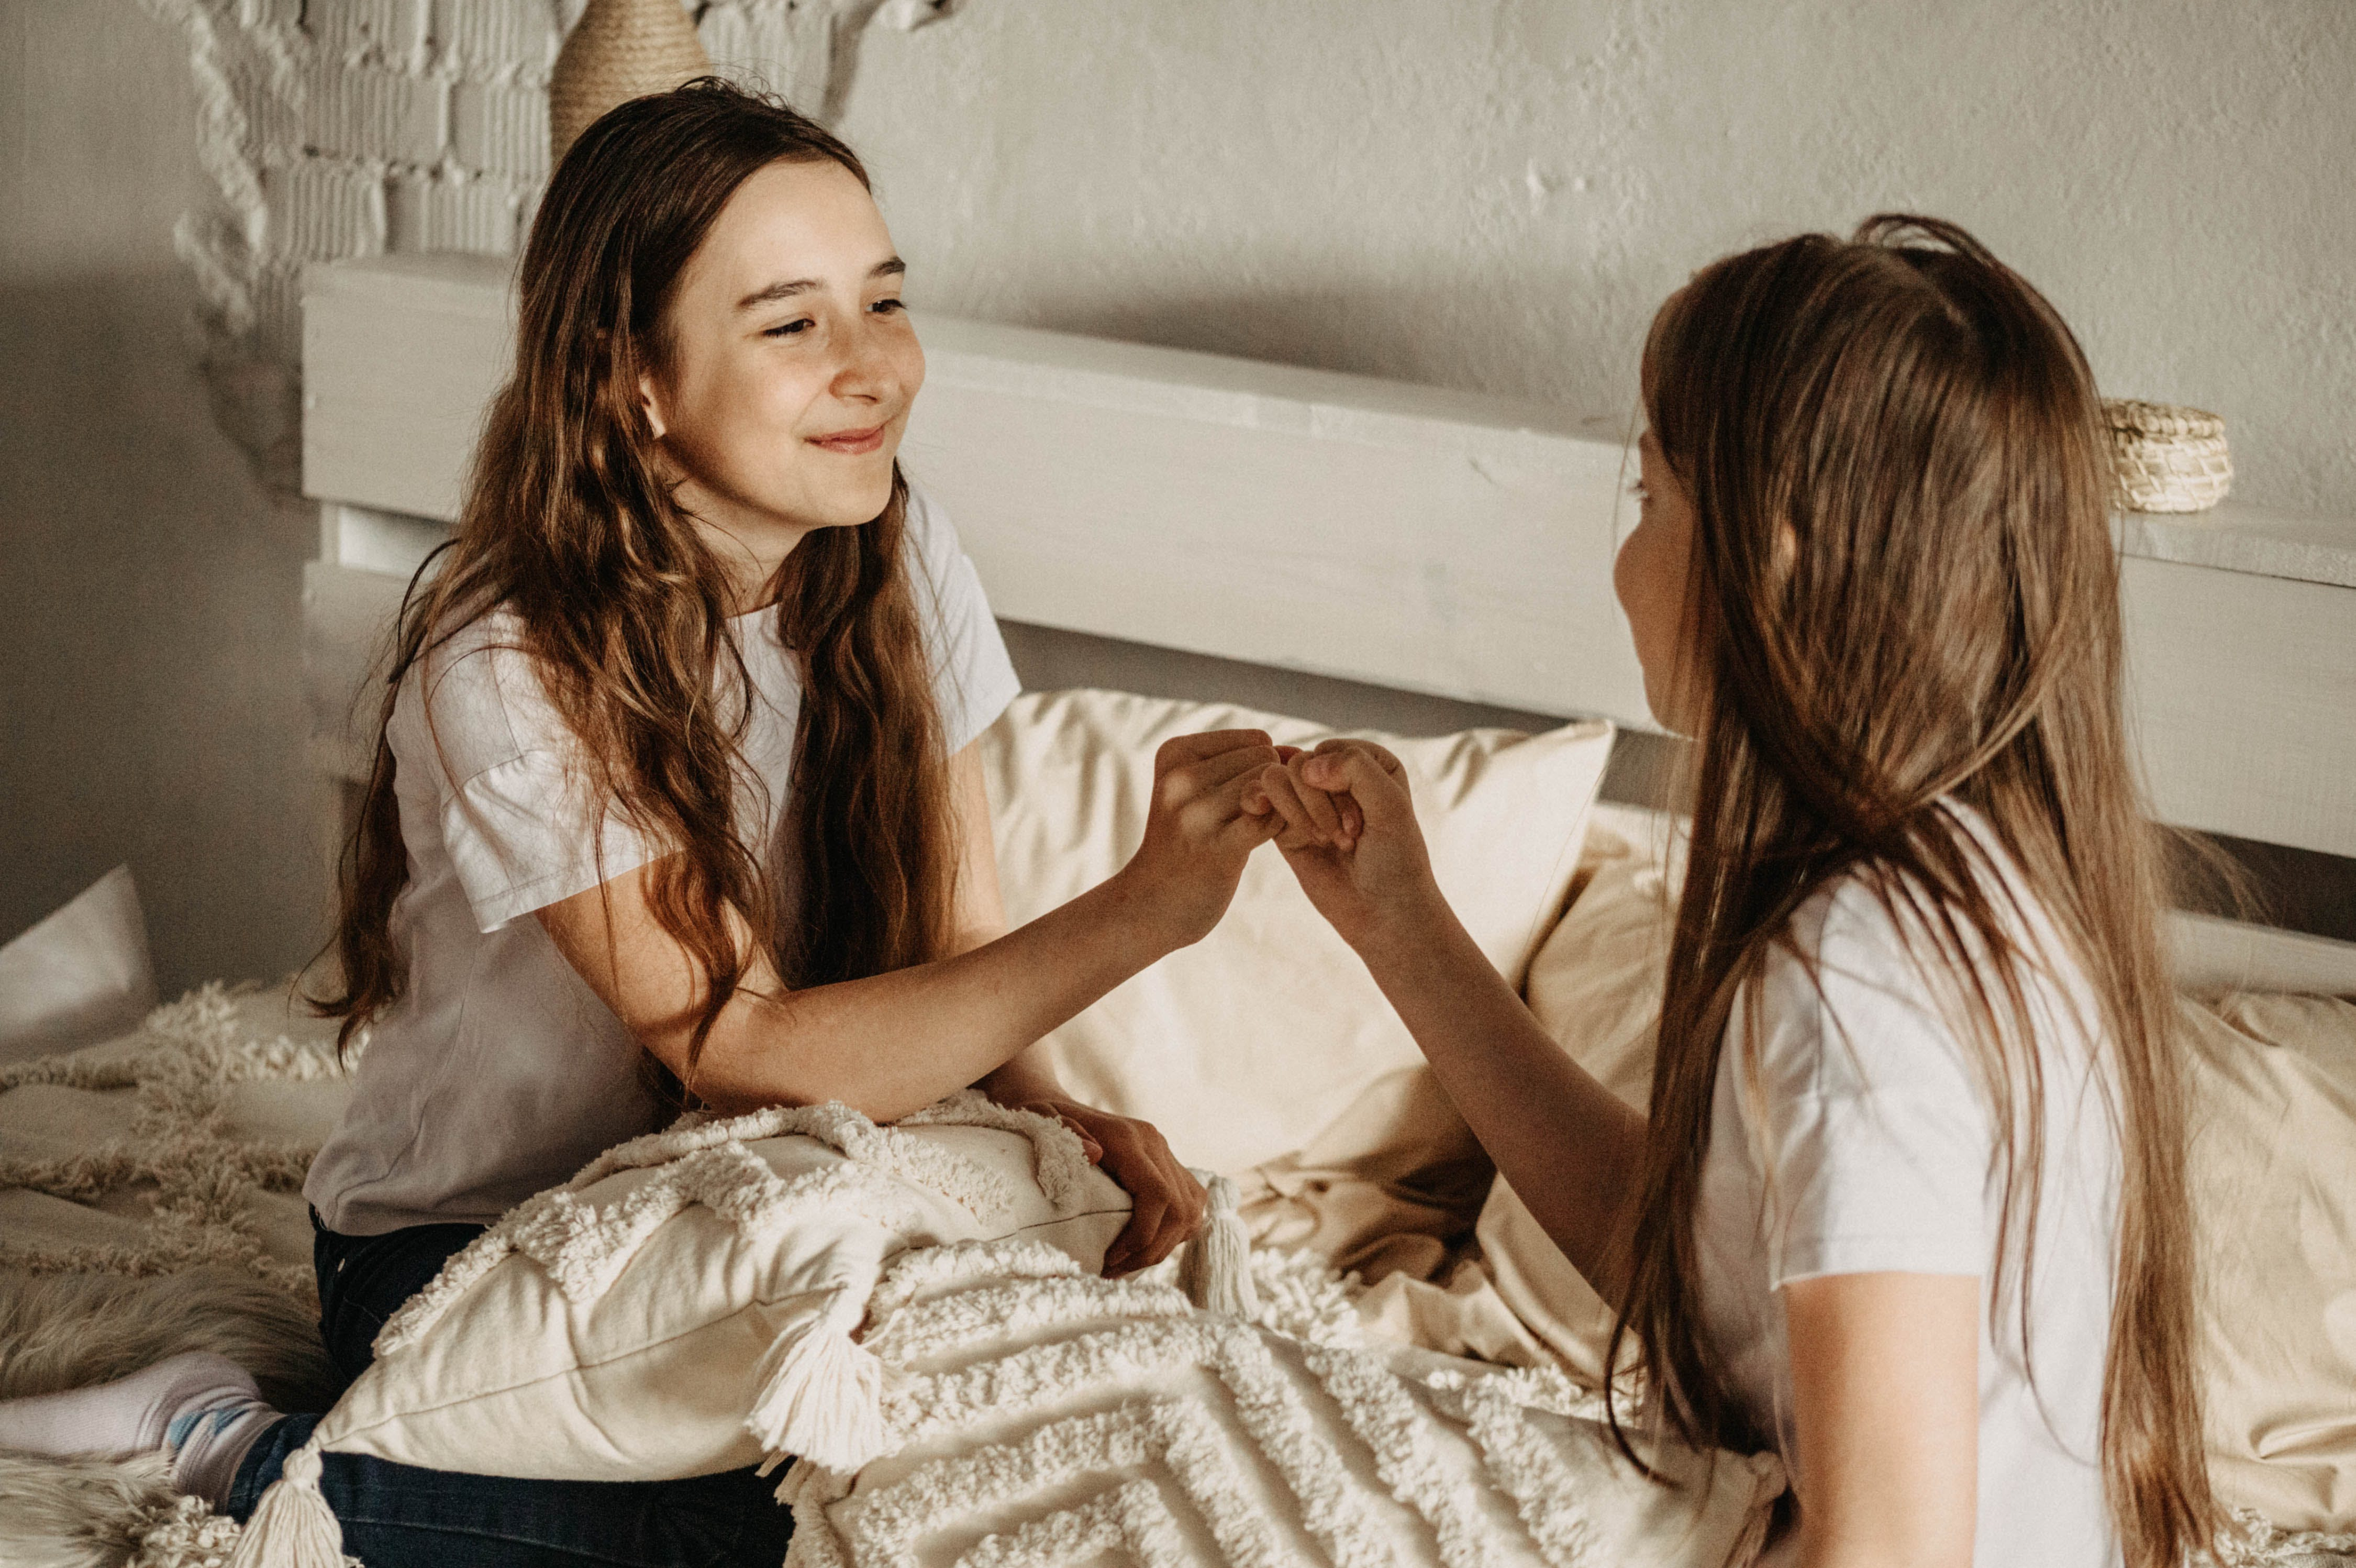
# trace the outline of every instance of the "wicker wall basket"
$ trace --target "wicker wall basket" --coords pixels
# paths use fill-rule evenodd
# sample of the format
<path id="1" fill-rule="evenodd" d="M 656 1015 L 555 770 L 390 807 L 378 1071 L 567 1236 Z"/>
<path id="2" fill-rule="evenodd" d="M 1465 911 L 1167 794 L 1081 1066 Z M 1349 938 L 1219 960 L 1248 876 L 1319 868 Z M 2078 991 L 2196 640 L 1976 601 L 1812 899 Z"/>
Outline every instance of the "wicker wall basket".
<path id="1" fill-rule="evenodd" d="M 2233 473 L 2222 417 L 2198 409 L 2124 399 L 2104 403 L 2113 463 L 2127 508 L 2140 512 L 2185 513 L 2206 510 L 2219 503 L 2229 492 Z"/>

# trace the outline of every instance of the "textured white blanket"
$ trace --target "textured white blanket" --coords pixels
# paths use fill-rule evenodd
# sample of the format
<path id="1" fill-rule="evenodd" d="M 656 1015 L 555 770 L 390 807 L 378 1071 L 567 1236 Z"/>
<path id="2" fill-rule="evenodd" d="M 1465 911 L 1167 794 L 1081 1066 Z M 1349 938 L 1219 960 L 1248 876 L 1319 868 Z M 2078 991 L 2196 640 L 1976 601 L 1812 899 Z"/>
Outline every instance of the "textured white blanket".
<path id="1" fill-rule="evenodd" d="M 796 1568 L 958 1563 L 991 1568 L 1110 1558 L 1163 1568 L 1190 1564 L 1548 1563 L 1740 1563 L 1749 1555 L 1782 1477 L 1772 1459 L 1669 1452 L 1652 1456 L 1681 1487 L 1644 1481 L 1610 1449 L 1592 1403 L 1559 1376 L 1485 1367 L 1364 1341 L 1347 1285 L 1312 1257 L 1257 1256 L 1257 1322 L 1199 1313 L 1167 1277 L 1117 1283 L 1085 1276 L 1053 1250 L 992 1242 L 907 1254 L 872 1302 L 863 1341 L 893 1370 L 884 1405 L 897 1451 L 850 1476 L 798 1465 L 786 1480 L 797 1514 Z M 0 1324 L 24 1344 L 78 1335 L 84 1348 L 28 1359 L 0 1344 L 0 1396 L 111 1372 L 128 1295 L 97 1296 L 49 1273 L 148 1276 L 203 1308 L 181 1315 L 190 1338 L 230 1331 L 210 1317 L 242 1314 L 245 1332 L 286 1334 L 304 1311 L 262 1311 L 183 1271 L 227 1264 L 308 1305 L 296 1184 L 334 1107 L 339 1069 L 319 1032 L 274 1028 L 284 1011 L 213 988 L 158 1010 L 136 1040 L 0 1069 Z M 56 1465 L 0 1455 L 0 1560 L 42 1565 L 216 1568 L 239 1533 L 194 1499 L 172 1498 L 155 1465 Z M 2314 1568 L 2350 1561 L 2350 1539 L 2283 1535 L 2253 1520 L 2217 1556 L 2232 1568 Z M 41 1305 L 73 1321 L 43 1326 L 25 1315 Z M 145 1330 L 143 1354 L 182 1348 Z"/>
<path id="2" fill-rule="evenodd" d="M 915 1568 L 918 1564 L 1040 1568 L 1099 1559 L 1171 1568 L 1419 1565 L 1450 1568 L 1746 1563 L 1753 1557 L 1783 1479 L 1773 1457 L 1650 1451 L 1671 1485 L 1650 1482 L 1614 1450 L 1593 1404 L 1558 1373 L 1511 1370 L 1363 1342 L 1346 1288 L 1312 1258 L 1260 1256 L 1258 1322 L 1196 1313 L 1168 1283 L 1087 1279 L 1043 1249 L 995 1246 L 912 1253 L 889 1273 L 872 1310 L 866 1341 L 892 1371 L 885 1408 L 895 1451 L 849 1477 L 803 1464 L 787 1478 L 797 1522 L 788 1568 Z"/>

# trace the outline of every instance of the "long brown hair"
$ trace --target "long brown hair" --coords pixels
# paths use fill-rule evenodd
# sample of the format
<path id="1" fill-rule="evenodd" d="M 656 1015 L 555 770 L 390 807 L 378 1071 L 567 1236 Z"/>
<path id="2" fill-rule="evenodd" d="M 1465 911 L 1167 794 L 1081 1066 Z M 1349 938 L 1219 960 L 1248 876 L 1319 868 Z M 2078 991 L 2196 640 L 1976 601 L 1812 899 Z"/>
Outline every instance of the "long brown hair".
<path id="1" fill-rule="evenodd" d="M 788 985 L 813 985 L 895 969 L 943 954 L 955 875 L 943 736 L 905 557 L 908 491 L 895 467 L 889 504 L 866 525 L 813 531 L 787 556 L 775 586 L 777 638 L 800 661 L 804 685 L 785 832 L 790 908 L 780 908 L 780 871 L 737 807 L 755 789 L 738 746 L 754 704 L 744 663 L 727 630 L 727 577 L 659 476 L 654 436 L 637 393 L 642 372 L 664 381 L 671 365 L 665 311 L 683 270 L 742 181 L 769 163 L 832 161 L 868 182 L 849 147 L 783 104 L 709 77 L 618 106 L 587 129 L 561 160 L 539 207 L 520 267 L 514 372 L 489 406 L 460 521 L 437 574 L 412 586 L 398 628 L 371 773 L 344 868 L 337 949 L 343 989 L 315 1004 L 343 1020 L 343 1042 L 402 993 L 408 976 L 391 916 L 409 874 L 395 792 L 395 759 L 383 734 L 403 679 L 454 632 L 498 607 L 511 612 L 551 701 L 579 743 L 593 799 L 670 851 L 651 881 L 654 913 L 701 969 L 707 989 L 688 1056 L 689 1088 L 705 1037 L 760 951 L 771 954 Z"/>
<path id="2" fill-rule="evenodd" d="M 1695 1214 L 1721 1050 L 1730 1033 L 1756 1077 L 1755 983 L 1776 948 L 1811 963 L 1791 932 L 1795 912 L 1837 880 L 1855 878 L 1931 948 L 1989 1091 L 2004 1200 L 1988 1309 L 2013 1296 L 2026 1334 L 2042 1151 L 2043 1091 L 2022 970 L 2075 964 L 2100 1011 L 2090 1019 L 2122 1144 L 2122 1193 L 2100 1438 L 2106 1491 L 2131 1565 L 2173 1564 L 2207 1540 L 2213 1511 L 2201 1446 L 2182 1096 L 2158 921 L 2160 856 L 2143 813 L 2121 715 L 2121 619 L 2094 383 L 2077 341 L 2046 300 L 1959 227 L 1888 214 L 1868 220 L 1850 242 L 1812 234 L 1720 260 L 1697 275 L 1657 316 L 1644 353 L 1644 409 L 1696 515 L 1687 640 L 1702 714 L 1694 741 L 1691 850 L 1672 940 L 1644 1166 L 1625 1239 L 1629 1273 L 1608 1366 L 1632 1335 L 1659 1416 L 1687 1440 L 1758 1445 L 1702 1333 Z M 1950 800 L 1982 819 L 2065 951 L 2038 952 L 2023 916 Z"/>

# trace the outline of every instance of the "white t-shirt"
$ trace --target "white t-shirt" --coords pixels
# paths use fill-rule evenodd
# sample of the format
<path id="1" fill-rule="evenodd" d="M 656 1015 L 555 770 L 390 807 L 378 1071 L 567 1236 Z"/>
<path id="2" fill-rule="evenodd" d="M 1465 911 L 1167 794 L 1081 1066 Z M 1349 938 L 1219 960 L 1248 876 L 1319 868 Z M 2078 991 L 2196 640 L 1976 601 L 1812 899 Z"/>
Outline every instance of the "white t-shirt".
<path id="1" fill-rule="evenodd" d="M 614 813 L 592 825 L 574 738 L 552 706 L 504 609 L 466 628 L 405 676 L 387 733 L 397 763 L 396 791 L 411 875 L 391 913 L 391 930 L 410 959 L 407 989 L 373 1024 L 350 1105 L 310 1168 L 304 1193 L 331 1230 L 367 1236 L 422 1223 L 492 1220 L 531 1194 L 564 1180 L 606 1147 L 657 1127 L 665 1112 L 643 1078 L 638 1043 L 564 960 L 537 920 L 521 917 L 646 864 L 659 853 Z M 960 749 L 1000 714 L 1020 687 L 977 578 L 948 520 L 911 489 L 906 550 L 948 749 Z M 755 708 L 741 746 L 766 796 L 740 801 L 740 813 L 766 811 L 756 843 L 774 843 L 787 800 L 801 689 L 796 660 L 776 642 L 774 608 L 730 620 L 752 682 Z"/>
<path id="2" fill-rule="evenodd" d="M 1994 1121 L 1983 1079 L 1899 926 L 1863 882 L 1850 878 L 1812 898 L 1793 921 L 1797 944 L 1819 961 L 1822 993 L 1797 957 L 1776 950 L 1759 979 L 1762 1105 L 1754 1105 L 1735 1047 L 1746 1001 L 1740 997 L 1719 1069 L 1697 1209 L 1703 1319 L 1736 1393 L 1788 1463 L 1803 1513 L 1810 1487 L 1795 1456 L 1791 1367 L 1782 1285 L 1815 1276 L 1881 1271 L 1979 1276 L 1977 1507 L 1974 1562 L 1982 1568 L 2110 1568 L 2122 1561 L 2104 1498 L 2098 1437 L 2115 1266 L 2120 1155 L 2115 1122 L 2087 1040 L 2101 1017 L 2080 972 L 2065 959 L 2049 960 L 2026 986 L 2044 1077 L 2045 1149 L 2029 1302 L 2035 1392 L 2026 1376 L 2017 1283 L 1991 1314 L 1986 1283 L 1995 1256 L 2002 1187 L 1992 1167 Z M 2040 910 L 2029 926 L 2045 954 L 2063 950 Z M 2007 864 L 1982 824 L 1972 830 L 2000 865 Z M 1765 1561 L 1789 1559 L 1795 1530 Z"/>

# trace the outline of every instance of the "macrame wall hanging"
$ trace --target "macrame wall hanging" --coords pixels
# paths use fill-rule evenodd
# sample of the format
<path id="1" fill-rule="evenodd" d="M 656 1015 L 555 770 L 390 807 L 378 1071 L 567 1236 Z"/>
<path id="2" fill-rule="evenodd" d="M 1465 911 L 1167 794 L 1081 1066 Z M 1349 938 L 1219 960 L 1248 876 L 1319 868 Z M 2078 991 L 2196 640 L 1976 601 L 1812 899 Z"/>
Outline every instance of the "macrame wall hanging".
<path id="1" fill-rule="evenodd" d="M 623 66 L 582 73 L 610 108 L 632 80 L 655 91 L 709 69 L 782 94 L 827 124 L 841 113 L 857 64 L 859 37 L 872 23 L 908 30 L 954 15 L 958 0 L 142 0 L 149 13 L 185 33 L 195 94 L 197 152 L 212 190 L 174 222 L 174 247 L 196 282 L 195 338 L 215 418 L 277 499 L 294 504 L 300 491 L 300 274 L 308 263 L 393 252 L 454 250 L 510 254 L 519 249 L 560 134 L 553 79 L 564 54 L 622 56 Z"/>

